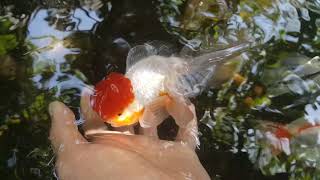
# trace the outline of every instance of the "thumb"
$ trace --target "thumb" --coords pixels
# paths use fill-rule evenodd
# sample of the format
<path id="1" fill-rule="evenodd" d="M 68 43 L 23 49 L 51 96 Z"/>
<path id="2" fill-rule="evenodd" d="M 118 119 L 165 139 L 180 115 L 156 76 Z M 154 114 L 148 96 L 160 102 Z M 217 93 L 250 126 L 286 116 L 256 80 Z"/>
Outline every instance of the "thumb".
<path id="1" fill-rule="evenodd" d="M 56 153 L 60 152 L 67 148 L 67 149 L 71 149 L 75 145 L 77 144 L 87 142 L 79 132 L 75 123 L 75 117 L 72 111 L 62 103 L 57 101 L 54 102 L 50 103 L 49 107 L 49 111 L 52 121 L 50 133 L 50 139 Z"/>
<path id="2" fill-rule="evenodd" d="M 81 108 L 81 112 L 85 120 L 84 123 L 82 127 L 85 132 L 86 135 L 88 131 L 94 130 L 101 130 L 99 129 L 105 130 L 107 126 L 105 125 L 103 121 L 99 116 L 92 108 L 90 100 L 90 96 L 94 93 L 93 92 L 90 88 L 85 87 L 82 92 L 80 104 Z"/>

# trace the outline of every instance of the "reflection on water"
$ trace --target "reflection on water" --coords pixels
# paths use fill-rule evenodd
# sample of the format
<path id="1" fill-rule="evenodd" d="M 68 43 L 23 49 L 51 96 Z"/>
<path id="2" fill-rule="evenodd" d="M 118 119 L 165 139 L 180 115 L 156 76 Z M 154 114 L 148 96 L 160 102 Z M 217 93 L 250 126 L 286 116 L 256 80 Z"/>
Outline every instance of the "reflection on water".
<path id="1" fill-rule="evenodd" d="M 305 107 L 305 117 L 308 122 L 314 126 L 318 124 L 320 124 L 320 107 L 319 103 L 320 99 L 320 96 L 318 96 L 316 100 L 318 101 L 316 102 L 312 105 L 313 104 L 307 104 Z"/>
<path id="2" fill-rule="evenodd" d="M 49 123 L 47 113 L 47 104 L 54 98 L 59 98 L 70 105 L 75 102 L 77 107 L 81 90 L 87 80 L 84 74 L 76 68 L 72 68 L 72 60 L 81 54 L 82 48 L 71 48 L 67 47 L 70 42 L 65 39 L 77 31 L 92 31 L 95 26 L 104 19 L 98 15 L 96 10 L 100 7 L 101 4 L 94 4 L 94 9 L 86 5 L 75 9 L 37 8 L 29 15 L 20 15 L 23 19 L 23 27 L 15 15 L 10 12 L 6 12 L 2 18 L 3 23 L 0 30 L 4 34 L 10 32 L 20 39 L 20 44 L 17 52 L 8 53 L 4 52 L 0 59 L 4 61 L 0 66 L 4 70 L 11 66 L 11 71 L 7 73 L 3 72 L 1 75 L 1 91 L 4 96 L 1 96 L 2 101 L 1 106 L 1 114 L 5 119 L 0 120 L 1 146 L 7 148 L 2 148 L 0 157 L 1 161 L 0 172 L 1 178 L 10 179 L 30 178 L 49 179 L 54 179 L 52 171 L 53 167 L 53 156 L 48 142 L 47 142 Z M 6 31 L 3 29 L 7 20 L 12 22 Z M 14 7 L 9 8 L 9 5 L 7 10 L 14 10 Z M 9 44 L 1 44 L 5 47 Z"/>
<path id="3" fill-rule="evenodd" d="M 6 148 L 0 148 L 0 177 L 6 179 L 55 179 L 53 171 L 54 157 L 47 138 L 50 125 L 47 109 L 48 102 L 57 99 L 63 101 L 79 115 L 79 97 L 83 86 L 94 84 L 111 71 L 124 72 L 126 55 L 130 47 L 151 40 L 165 40 L 182 47 L 178 42 L 189 43 L 193 46 L 211 50 L 219 49 L 233 43 L 248 40 L 258 42 L 256 48 L 244 55 L 245 60 L 236 76 L 218 89 L 209 89 L 194 101 L 196 105 L 200 121 L 201 139 L 202 143 L 198 153 L 200 159 L 211 176 L 218 179 L 265 179 L 267 174 L 284 173 L 271 178 L 278 179 L 300 179 L 304 176 L 316 177 L 320 175 L 319 156 L 319 136 L 320 67 L 319 58 L 320 30 L 319 1 L 315 0 L 229 1 L 220 0 L 214 1 L 191 0 L 187 1 L 166 1 L 160 0 L 135 2 L 128 0 L 101 1 L 97 0 L 62 1 L 24 2 L 10 0 L 0 3 L 0 107 L 0 146 Z M 280 131 L 279 126 L 290 129 L 289 133 Z M 294 129 L 301 129 L 297 134 Z M 276 152 L 274 147 L 280 147 Z"/>
<path id="4" fill-rule="evenodd" d="M 318 1 L 278 0 L 273 0 L 269 1 L 261 0 L 256 1 L 244 0 L 238 2 L 234 1 L 222 0 L 212 1 L 192 0 L 185 6 L 181 6 L 181 1 L 169 2 L 162 0 L 159 8 L 162 15 L 161 21 L 166 24 L 170 32 L 176 35 L 179 35 L 182 41 L 187 42 L 196 40 L 202 42 L 203 47 L 211 46 L 215 47 L 246 40 L 264 43 L 275 40 L 284 40 L 293 43 L 297 43 L 302 40 L 301 34 L 306 22 L 313 21 L 309 13 L 319 13 L 320 6 Z"/>
<path id="5" fill-rule="evenodd" d="M 88 31 L 93 29 L 96 24 L 102 20 L 93 11 L 89 11 L 83 8 L 77 8 L 66 13 L 67 10 L 51 9 L 40 9 L 35 11 L 31 16 L 31 20 L 28 26 L 28 35 L 26 40 L 30 42 L 35 49 L 28 53 L 33 56 L 33 70 L 38 74 L 32 78 L 37 85 L 38 89 L 49 90 L 55 88 L 56 92 L 55 94 L 58 98 L 63 90 L 76 89 L 79 93 L 84 85 L 83 80 L 73 75 L 69 62 L 66 62 L 65 56 L 74 54 L 75 55 L 80 53 L 81 49 L 77 48 L 67 48 L 63 45 L 69 43 L 64 39 L 67 37 L 74 31 Z M 50 68 L 54 68 L 54 74 L 49 78 L 44 78 L 41 71 Z M 66 27 L 59 27 L 62 25 Z"/>

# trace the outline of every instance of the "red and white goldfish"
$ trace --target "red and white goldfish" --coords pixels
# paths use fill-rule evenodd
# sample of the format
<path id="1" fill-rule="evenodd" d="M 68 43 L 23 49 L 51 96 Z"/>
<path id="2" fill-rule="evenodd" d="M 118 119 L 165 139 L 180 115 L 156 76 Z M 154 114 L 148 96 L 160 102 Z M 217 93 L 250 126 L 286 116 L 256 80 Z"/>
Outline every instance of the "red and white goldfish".
<path id="1" fill-rule="evenodd" d="M 165 118 L 164 107 L 165 105 L 154 100 L 162 96 L 167 96 L 176 101 L 184 102 L 189 98 L 199 95 L 207 85 L 221 65 L 225 63 L 232 58 L 239 55 L 250 47 L 248 43 L 244 43 L 230 48 L 205 54 L 194 58 L 183 58 L 171 56 L 167 57 L 162 56 L 161 51 L 167 47 L 163 46 L 156 47 L 148 43 L 131 48 L 127 58 L 127 69 L 124 75 L 117 73 L 111 73 L 104 79 L 95 86 L 95 94 L 91 97 L 93 108 L 100 116 L 104 121 L 110 124 L 114 127 L 129 125 L 136 123 L 143 115 L 147 108 L 149 112 L 156 114 L 156 118 Z"/>
<path id="2" fill-rule="evenodd" d="M 273 149 L 273 154 L 277 155 L 278 153 L 283 152 L 288 155 L 290 155 L 294 149 L 291 149 L 297 145 L 302 146 L 303 144 L 309 146 L 313 146 L 319 144 L 320 140 L 320 123 L 312 123 L 304 118 L 300 118 L 288 124 L 281 124 L 270 122 L 264 122 L 262 125 L 262 131 L 264 131 L 264 135 L 267 141 L 269 142 Z"/>

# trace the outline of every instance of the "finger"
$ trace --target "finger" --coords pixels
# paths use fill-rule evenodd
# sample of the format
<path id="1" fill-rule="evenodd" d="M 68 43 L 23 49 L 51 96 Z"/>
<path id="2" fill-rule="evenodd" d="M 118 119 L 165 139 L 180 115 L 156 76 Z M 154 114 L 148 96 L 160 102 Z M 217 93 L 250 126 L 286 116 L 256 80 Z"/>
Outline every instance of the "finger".
<path id="1" fill-rule="evenodd" d="M 187 144 L 191 149 L 196 149 L 194 148 L 199 147 L 200 143 L 198 136 L 198 129 L 196 121 L 193 121 L 189 123 L 189 125 L 185 128 L 180 128 L 177 135 L 176 140 L 176 141 L 180 141 Z"/>
<path id="2" fill-rule="evenodd" d="M 139 134 L 152 137 L 158 137 L 157 126 L 153 127 L 147 128 L 144 128 L 140 127 L 139 132 Z"/>
<path id="3" fill-rule="evenodd" d="M 57 152 L 63 151 L 63 149 L 71 149 L 77 144 L 81 143 L 85 143 L 86 141 L 83 137 L 79 132 L 77 126 L 75 122 L 75 117 L 72 111 L 62 103 L 57 101 L 50 103 L 49 108 L 49 112 L 51 116 L 52 121 L 50 133 L 50 139 L 56 153 Z"/>
<path id="4" fill-rule="evenodd" d="M 120 127 L 115 127 L 114 130 L 120 132 L 127 134 L 134 134 L 134 130 L 133 126 L 124 126 Z"/>
<path id="5" fill-rule="evenodd" d="M 198 145 L 199 147 L 198 131 L 197 120 L 196 115 L 195 108 L 193 104 L 189 104 L 191 105 L 186 106 L 191 114 L 189 113 L 185 114 L 185 116 L 184 117 L 180 115 L 175 118 L 183 118 L 188 119 L 188 121 L 186 125 L 182 127 L 180 125 L 179 130 L 176 139 L 176 141 L 182 141 L 182 142 L 187 144 L 191 149 L 195 149 Z M 180 121 L 184 121 L 182 120 L 176 119 L 176 120 Z M 179 114 L 179 112 L 176 113 Z"/>
<path id="6" fill-rule="evenodd" d="M 127 134 L 122 132 L 110 130 L 89 130 L 88 132 L 87 130 L 86 137 L 87 138 L 89 142 L 96 142 L 96 137 L 101 137 L 105 135 L 116 134 L 120 134 L 131 135 L 133 134 Z"/>
<path id="7" fill-rule="evenodd" d="M 85 131 L 85 135 L 87 131 L 94 130 L 106 130 L 107 128 L 103 121 L 96 112 L 92 109 L 91 102 L 90 98 L 94 91 L 88 88 L 84 88 L 82 92 L 81 100 L 80 105 L 81 103 L 81 112 L 83 116 L 84 120 L 83 129 Z"/>

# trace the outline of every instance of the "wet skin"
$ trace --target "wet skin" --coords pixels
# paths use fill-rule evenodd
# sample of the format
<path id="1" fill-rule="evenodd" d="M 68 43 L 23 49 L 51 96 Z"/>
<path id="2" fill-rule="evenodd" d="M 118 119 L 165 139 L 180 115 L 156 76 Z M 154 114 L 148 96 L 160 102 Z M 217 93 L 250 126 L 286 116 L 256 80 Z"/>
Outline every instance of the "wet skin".
<path id="1" fill-rule="evenodd" d="M 182 121 L 189 118 L 191 121 L 182 123 L 177 122 L 177 124 L 185 124 L 179 131 L 175 141 L 169 141 L 159 140 L 156 127 L 159 123 L 152 120 L 152 116 L 149 116 L 148 123 L 148 128 L 140 128 L 139 134 L 133 134 L 132 127 L 125 127 L 117 128 L 117 131 L 108 131 L 103 123 L 89 105 L 89 95 L 84 92 L 81 101 L 81 111 L 86 121 L 84 125 L 85 137 L 80 134 L 76 125 L 74 115 L 70 109 L 60 102 L 52 102 L 49 107 L 52 123 L 50 134 L 50 139 L 54 148 L 55 154 L 57 155 L 56 164 L 57 173 L 60 180 L 81 180 L 96 179 L 94 180 L 110 179 L 114 180 L 119 179 L 162 179 L 195 179 L 199 180 L 206 179 L 210 179 L 207 173 L 200 163 L 195 151 L 197 140 L 195 136 L 197 132 L 196 116 L 191 117 L 183 117 L 189 113 L 180 113 L 181 109 L 185 109 L 167 98 L 164 99 L 170 115 L 177 121 Z M 187 107 L 191 114 L 195 113 L 194 107 L 191 103 Z"/>

